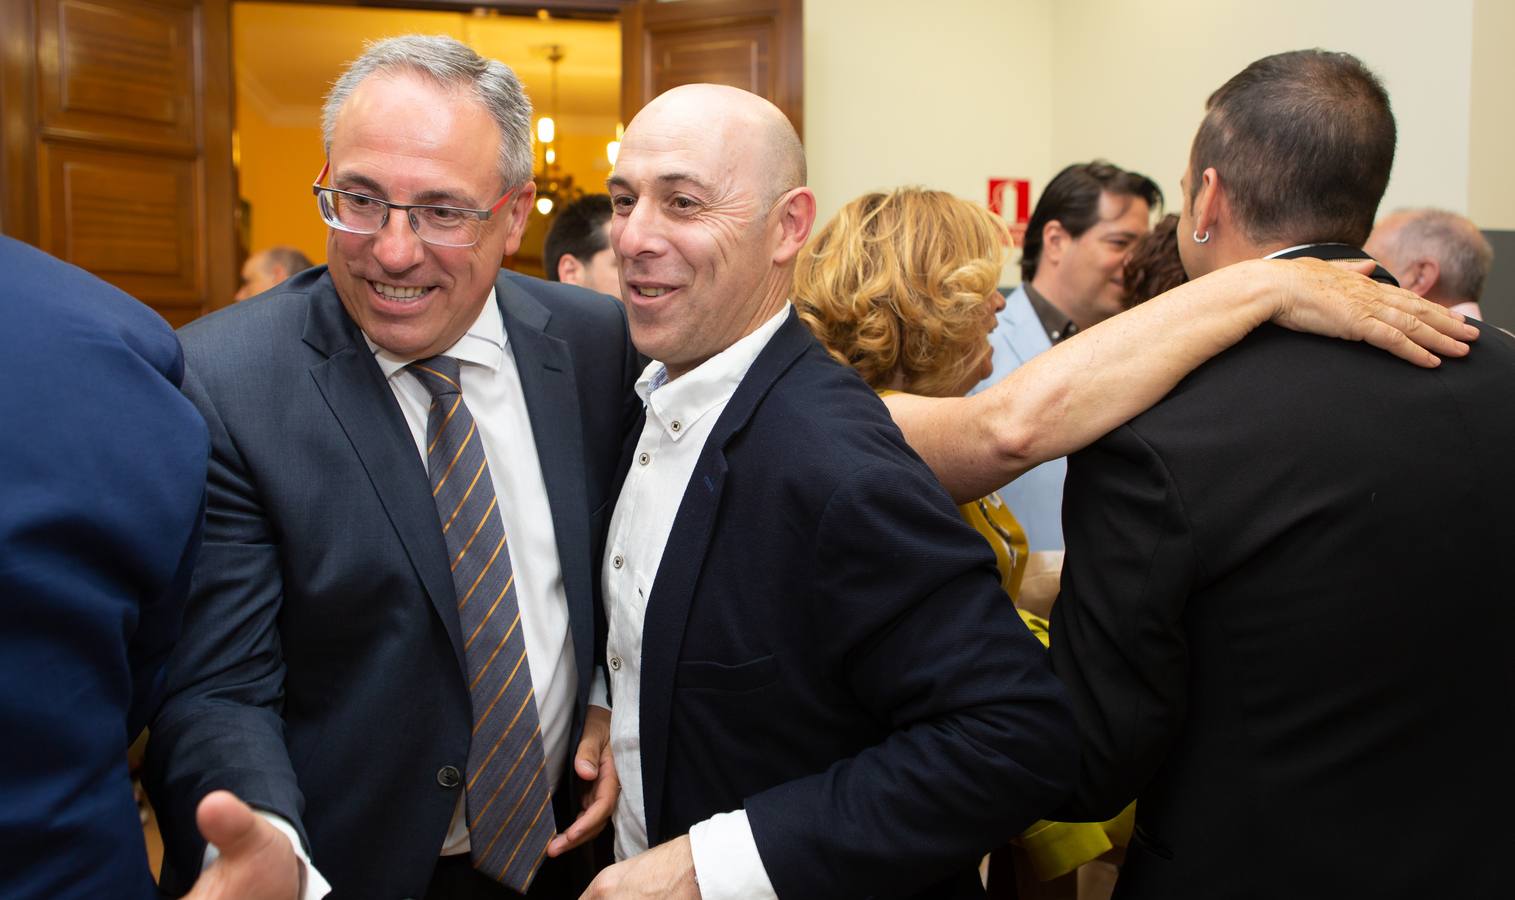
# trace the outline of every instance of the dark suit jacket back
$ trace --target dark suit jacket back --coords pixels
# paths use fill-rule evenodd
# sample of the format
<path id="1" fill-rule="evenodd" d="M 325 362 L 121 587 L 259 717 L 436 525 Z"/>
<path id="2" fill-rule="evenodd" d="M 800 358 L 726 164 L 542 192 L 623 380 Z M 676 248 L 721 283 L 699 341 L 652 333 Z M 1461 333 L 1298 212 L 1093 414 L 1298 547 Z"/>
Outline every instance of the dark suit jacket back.
<path id="1" fill-rule="evenodd" d="M 154 724 L 148 759 L 149 785 L 164 821 L 170 887 L 183 888 L 198 870 L 202 845 L 193 827 L 193 806 L 209 789 L 224 788 L 295 823 L 339 900 L 421 896 L 435 864 L 461 788 L 442 769 L 464 770 L 472 727 L 453 585 L 428 478 L 402 414 L 360 331 L 344 311 L 323 266 L 297 276 L 274 291 L 198 321 L 181 332 L 188 360 L 187 391 L 210 423 L 212 446 L 206 540 L 172 677 L 173 695 Z M 574 733 L 580 728 L 594 661 L 603 642 L 595 571 L 611 503 L 622 436 L 638 407 L 628 401 L 635 365 L 621 308 L 598 294 L 502 272 L 495 288 L 528 408 L 552 511 L 579 677 Z M 577 805 L 560 795 L 559 816 Z"/>
<path id="2" fill-rule="evenodd" d="M 1051 631 L 1055 668 L 1074 698 L 1084 739 L 1084 768 L 1074 813 L 1103 817 L 1137 796 L 1137 837 L 1121 875 L 1119 896 L 1128 898 L 1515 897 L 1515 881 L 1500 849 L 1515 839 L 1514 629 L 1507 561 L 1515 541 L 1515 339 L 1486 327 L 1469 356 L 1425 372 L 1370 347 L 1264 327 L 1187 378 L 1163 402 L 1072 459 L 1065 508 L 1069 557 Z"/>

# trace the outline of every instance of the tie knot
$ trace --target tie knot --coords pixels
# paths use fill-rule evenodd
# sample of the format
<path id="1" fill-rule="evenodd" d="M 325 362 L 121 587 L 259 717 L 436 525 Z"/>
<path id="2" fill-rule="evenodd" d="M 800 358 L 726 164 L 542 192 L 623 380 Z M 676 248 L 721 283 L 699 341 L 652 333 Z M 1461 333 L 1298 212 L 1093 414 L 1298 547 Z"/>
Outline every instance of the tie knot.
<path id="1" fill-rule="evenodd" d="M 440 355 L 410 363 L 407 368 L 429 392 L 433 398 L 461 393 L 460 380 L 460 363 L 456 358 Z"/>

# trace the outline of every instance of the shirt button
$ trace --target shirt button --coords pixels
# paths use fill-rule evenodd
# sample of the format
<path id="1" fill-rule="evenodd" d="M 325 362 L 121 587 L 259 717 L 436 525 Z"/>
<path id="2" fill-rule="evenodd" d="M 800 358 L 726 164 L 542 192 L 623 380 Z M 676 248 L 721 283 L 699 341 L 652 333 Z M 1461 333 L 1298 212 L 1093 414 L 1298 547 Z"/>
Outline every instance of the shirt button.
<path id="1" fill-rule="evenodd" d="M 643 452 L 639 454 L 638 459 L 639 464 L 644 466 L 649 464 L 650 460 L 650 454 Z"/>
<path id="2" fill-rule="evenodd" d="M 677 433 L 681 431 L 682 425 L 679 420 L 675 420 L 670 423 L 670 427 L 672 431 Z"/>
<path id="3" fill-rule="evenodd" d="M 444 788 L 456 788 L 461 782 L 461 776 L 459 771 L 455 766 L 448 765 L 441 768 L 437 774 L 437 781 L 440 786 Z"/>
<path id="4" fill-rule="evenodd" d="M 613 557 L 612 562 L 613 568 L 618 570 L 622 568 L 624 563 L 624 560 L 622 556 L 618 554 Z"/>
<path id="5" fill-rule="evenodd" d="M 617 656 L 612 656 L 609 660 L 609 665 L 612 670 L 619 671 L 622 664 L 621 658 Z"/>

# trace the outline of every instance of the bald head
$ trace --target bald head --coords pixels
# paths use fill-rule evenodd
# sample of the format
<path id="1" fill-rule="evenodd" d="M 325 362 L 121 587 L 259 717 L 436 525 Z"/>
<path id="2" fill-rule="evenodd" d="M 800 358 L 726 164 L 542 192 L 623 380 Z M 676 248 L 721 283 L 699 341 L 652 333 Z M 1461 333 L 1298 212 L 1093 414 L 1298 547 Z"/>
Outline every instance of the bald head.
<path id="1" fill-rule="evenodd" d="M 702 84 L 674 88 L 649 103 L 628 125 L 608 186 L 612 201 L 611 241 L 619 262 L 621 286 L 633 340 L 641 352 L 664 364 L 670 379 L 679 377 L 773 319 L 785 306 L 792 282 L 794 263 L 815 219 L 814 196 L 805 185 L 804 153 L 795 130 L 784 115 L 768 101 L 736 88 Z"/>
<path id="2" fill-rule="evenodd" d="M 1448 211 L 1427 208 L 1395 211 L 1377 224 L 1363 248 L 1390 271 L 1402 285 L 1426 298 L 1448 306 L 1465 302 L 1477 302 L 1493 260 L 1492 249 L 1475 224 L 1465 217 Z"/>
<path id="3" fill-rule="evenodd" d="M 804 148 L 797 133 L 785 114 L 768 100 L 739 88 L 713 84 L 693 84 L 676 87 L 658 96 L 639 112 L 627 130 L 625 143 L 634 139 L 638 128 L 661 131 L 684 130 L 698 134 L 752 167 L 763 195 L 771 202 L 787 191 L 806 185 L 807 175 Z"/>

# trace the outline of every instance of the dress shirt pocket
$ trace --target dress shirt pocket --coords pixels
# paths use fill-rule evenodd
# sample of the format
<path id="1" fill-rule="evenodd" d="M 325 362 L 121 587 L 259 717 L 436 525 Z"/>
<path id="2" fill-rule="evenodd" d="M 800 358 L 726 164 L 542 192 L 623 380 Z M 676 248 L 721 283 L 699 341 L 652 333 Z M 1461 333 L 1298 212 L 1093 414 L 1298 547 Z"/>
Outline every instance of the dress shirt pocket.
<path id="1" fill-rule="evenodd" d="M 767 686 L 776 680 L 778 669 L 775 657 L 771 654 L 748 661 L 736 664 L 694 660 L 679 662 L 676 688 L 683 690 L 705 690 L 738 693 L 753 691 Z"/>

